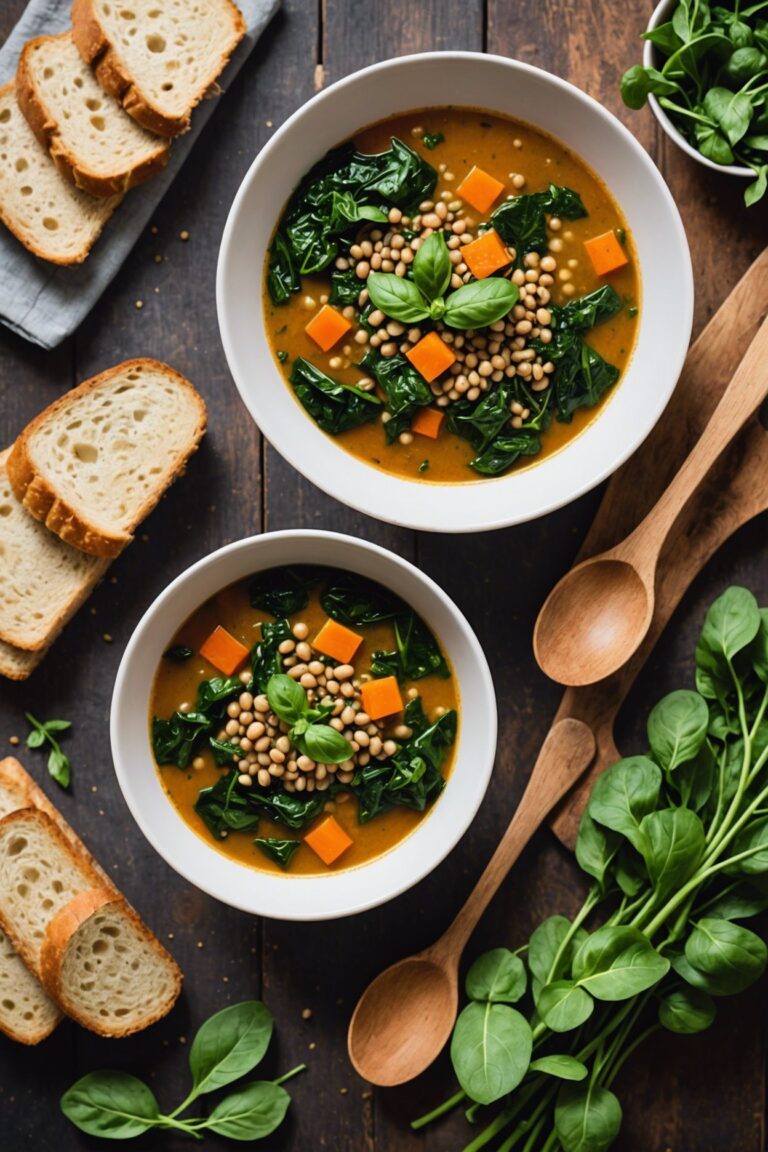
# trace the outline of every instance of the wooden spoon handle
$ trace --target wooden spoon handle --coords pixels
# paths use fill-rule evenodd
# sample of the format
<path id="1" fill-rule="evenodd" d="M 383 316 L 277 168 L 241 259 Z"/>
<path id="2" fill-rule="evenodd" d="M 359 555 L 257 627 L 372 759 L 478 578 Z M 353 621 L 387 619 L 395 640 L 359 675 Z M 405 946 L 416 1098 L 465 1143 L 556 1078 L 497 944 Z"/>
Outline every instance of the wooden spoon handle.
<path id="1" fill-rule="evenodd" d="M 595 740 L 591 729 L 579 720 L 566 718 L 553 725 L 544 741 L 524 794 L 506 831 L 485 870 L 453 922 L 441 938 L 428 951 L 436 960 L 448 956 L 457 961 L 478 921 L 509 871 L 533 835 L 556 804 L 564 796 L 590 764 L 595 752 Z"/>
<path id="2" fill-rule="evenodd" d="M 758 408 L 768 392 L 768 319 L 764 319 L 755 337 L 748 348 L 702 435 L 674 478 L 653 509 L 617 550 L 625 560 L 630 560 L 646 577 L 646 583 L 651 584 L 655 571 L 657 558 L 665 540 L 681 511 L 713 465 L 737 433 Z"/>

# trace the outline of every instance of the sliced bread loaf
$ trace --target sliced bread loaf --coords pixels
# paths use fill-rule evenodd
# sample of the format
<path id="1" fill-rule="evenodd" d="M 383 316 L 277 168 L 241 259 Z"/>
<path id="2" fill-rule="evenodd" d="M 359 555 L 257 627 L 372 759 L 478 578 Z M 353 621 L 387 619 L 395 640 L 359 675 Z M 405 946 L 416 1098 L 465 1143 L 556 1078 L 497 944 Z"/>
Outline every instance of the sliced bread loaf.
<path id="1" fill-rule="evenodd" d="M 17 648 L 0 640 L 0 676 L 16 681 L 22 681 L 28 679 L 47 653 L 48 649 L 40 649 L 34 652 Z"/>
<path id="2" fill-rule="evenodd" d="M 45 991 L 40 982 L 27 967 L 13 946 L 9 937 L 0 929 L 0 1031 L 20 1043 L 37 1044 L 51 1033 L 61 1019 L 61 1011 Z M 11 757 L 0 761 L 0 818 L 13 811 L 35 805 L 38 800 L 47 804 L 47 800 L 16 760 Z"/>
<path id="3" fill-rule="evenodd" d="M 102 577 L 108 565 L 108 561 L 87 555 L 65 543 L 29 514 L 15 496 L 6 471 L 7 451 L 0 454 L 0 640 L 19 649 L 37 651 L 48 646 Z"/>
<path id="4" fill-rule="evenodd" d="M 70 31 L 56 36 L 43 36 L 28 42 L 21 53 L 16 75 L 16 94 L 19 105 L 38 140 L 46 147 L 60 172 L 75 186 L 94 196 L 109 197 L 142 183 L 162 169 L 167 162 L 169 150 L 167 141 L 148 132 L 126 115 L 118 101 L 104 91 L 74 45 Z"/>
<path id="5" fill-rule="evenodd" d="M 132 538 L 133 531 L 156 504 L 171 482 L 182 472 L 190 455 L 195 451 L 206 428 L 206 406 L 189 381 L 167 365 L 144 358 L 123 363 L 87 381 L 55 401 L 20 434 L 7 460 L 7 471 L 16 496 L 32 514 L 65 541 L 90 554 L 115 557 Z"/>
<path id="6" fill-rule="evenodd" d="M 120 198 L 96 199 L 73 187 L 62 177 L 45 149 L 38 141 L 18 106 L 13 83 L 0 87 L 0 219 L 26 248 L 43 259 L 61 265 L 77 264 L 85 259 Z"/>
<path id="7" fill-rule="evenodd" d="M 108 891 L 97 889 L 79 895 L 56 914 L 46 928 L 41 951 L 41 971 L 45 987 L 67 1013 L 85 1027 L 106 1036 L 125 1036 L 147 1027 L 168 1013 L 179 995 L 181 982 L 179 970 L 168 954 L 122 898 L 116 898 Z"/>
<path id="8" fill-rule="evenodd" d="M 175 136 L 189 128 L 191 112 L 222 71 L 237 44 L 245 34 L 246 26 L 239 9 L 229 0 L 95 0 L 74 0 L 72 9 L 73 37 L 82 57 L 93 66 L 100 85 L 122 102 L 124 109 L 145 128 L 165 136 Z"/>

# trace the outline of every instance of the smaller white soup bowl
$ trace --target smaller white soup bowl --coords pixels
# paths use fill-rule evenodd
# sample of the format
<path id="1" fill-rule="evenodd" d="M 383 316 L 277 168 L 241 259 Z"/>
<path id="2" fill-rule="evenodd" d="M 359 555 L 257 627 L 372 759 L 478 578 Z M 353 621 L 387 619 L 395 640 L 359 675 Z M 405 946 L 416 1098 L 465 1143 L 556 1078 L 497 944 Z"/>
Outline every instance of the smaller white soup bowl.
<path id="1" fill-rule="evenodd" d="M 495 754 L 497 719 L 494 689 L 485 656 L 468 622 L 438 585 L 409 563 L 375 544 L 331 532 L 297 530 L 270 533 L 232 543 L 198 561 L 175 579 L 148 608 L 129 641 L 118 670 L 111 707 L 111 743 L 116 775 L 126 801 L 143 834 L 173 869 L 198 888 L 229 905 L 256 914 L 283 920 L 324 920 L 356 913 L 390 900 L 429 874 L 456 844 L 471 823 L 488 786 Z M 150 699 L 153 681 L 163 654 L 177 630 L 201 604 L 228 585 L 266 569 L 298 563 L 335 567 L 373 579 L 399 596 L 423 618 L 437 638 L 451 666 L 459 693 L 459 723 L 452 770 L 444 791 L 413 831 L 384 855 L 352 869 L 309 876 L 267 873 L 228 857 L 185 822 L 164 791 L 152 755 L 150 739 Z"/>
<path id="2" fill-rule="evenodd" d="M 251 165 L 232 204 L 222 240 L 217 271 L 217 308 L 220 331 L 230 370 L 245 405 L 268 440 L 304 476 L 337 499 L 379 519 L 422 530 L 454 533 L 487 530 L 531 520 L 569 503 L 602 481 L 624 462 L 651 431 L 670 398 L 686 356 L 692 324 L 693 284 L 690 256 L 681 218 L 663 179 L 646 152 L 616 117 L 576 87 L 542 70 L 517 61 L 475 53 L 439 52 L 399 58 L 376 64 L 335 83 L 305 104 L 279 128 Z M 290 195 L 307 171 L 330 149 L 372 123 L 408 111 L 441 106 L 474 107 L 524 121 L 558 139 L 601 178 L 622 210 L 637 250 L 641 286 L 638 330 L 634 351 L 607 404 L 591 423 L 559 450 L 525 468 L 494 478 L 442 485 L 393 475 L 352 455 L 325 434 L 299 404 L 273 358 L 265 328 L 262 292 L 264 266 L 273 233 Z"/>

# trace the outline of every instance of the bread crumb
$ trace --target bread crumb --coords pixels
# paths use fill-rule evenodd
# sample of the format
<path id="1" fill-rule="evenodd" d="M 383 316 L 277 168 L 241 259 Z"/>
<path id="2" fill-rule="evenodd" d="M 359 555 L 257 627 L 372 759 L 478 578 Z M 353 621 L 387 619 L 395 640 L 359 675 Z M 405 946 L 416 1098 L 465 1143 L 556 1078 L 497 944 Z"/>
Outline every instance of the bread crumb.
<path id="1" fill-rule="evenodd" d="M 269 128 L 273 128 L 273 121 L 271 120 L 266 120 L 265 122 L 265 126 Z"/>
<path id="2" fill-rule="evenodd" d="M 145 533 L 141 535 L 141 540 L 144 542 L 148 542 L 150 538 L 149 534 Z"/>
<path id="3" fill-rule="evenodd" d="M 188 241 L 190 238 L 190 233 L 186 230 L 182 230 L 179 234 L 179 238 L 183 241 Z"/>
<path id="4" fill-rule="evenodd" d="M 160 288 L 159 286 L 155 286 L 153 291 L 154 291 L 155 294 L 160 294 Z"/>
<path id="5" fill-rule="evenodd" d="M 156 236 L 159 232 L 159 228 L 156 226 L 154 224 L 151 228 L 151 234 Z"/>
<path id="6" fill-rule="evenodd" d="M 166 935 L 169 940 L 173 940 L 174 938 L 174 933 L 170 932 Z"/>
<path id="7" fill-rule="evenodd" d="M 341 1095 L 345 1095 L 349 1093 L 349 1089 L 345 1087 L 343 1087 L 339 1090 Z"/>
<path id="8" fill-rule="evenodd" d="M 91 615 L 95 616 L 97 613 L 97 611 L 95 607 L 90 607 L 89 611 Z"/>
<path id="9" fill-rule="evenodd" d="M 92 793 L 96 793 L 97 791 L 98 790 L 96 785 L 92 785 L 94 786 L 91 786 L 91 791 Z"/>
<path id="10" fill-rule="evenodd" d="M 197 947 L 198 949 L 202 949 L 204 946 L 204 942 L 202 941 L 198 941 L 197 943 Z"/>
<path id="11" fill-rule="evenodd" d="M 15 746 L 19 745 L 20 741 L 19 737 L 14 735 L 9 738 L 10 744 Z"/>
<path id="12" fill-rule="evenodd" d="M 187 1044 L 187 1037 L 184 1035 L 180 1036 L 179 1037 L 179 1043 L 183 1045 Z"/>
<path id="13" fill-rule="evenodd" d="M 118 577 L 116 576 L 111 576 L 110 579 L 110 583 L 113 584 L 117 584 L 118 582 Z"/>
<path id="14" fill-rule="evenodd" d="M 113 636 L 110 634 L 105 632 L 103 635 L 103 640 L 107 643 L 112 643 L 113 641 Z"/>
<path id="15" fill-rule="evenodd" d="M 139 310 L 143 308 L 145 303 L 141 300 L 139 299 L 135 301 L 135 306 L 137 310 Z"/>
<path id="16" fill-rule="evenodd" d="M 374 1093 L 370 1090 L 362 1091 L 361 1098 L 366 1101 L 371 1099 Z"/>
<path id="17" fill-rule="evenodd" d="M 163 259 L 162 255 L 160 254 L 155 254 L 153 258 L 155 263 L 162 263 Z"/>
<path id="18" fill-rule="evenodd" d="M 307 1020 L 311 1019 L 313 1014 L 311 1009 L 307 1008 L 302 1010 L 301 1016 L 302 1014 L 302 1019 Z"/>

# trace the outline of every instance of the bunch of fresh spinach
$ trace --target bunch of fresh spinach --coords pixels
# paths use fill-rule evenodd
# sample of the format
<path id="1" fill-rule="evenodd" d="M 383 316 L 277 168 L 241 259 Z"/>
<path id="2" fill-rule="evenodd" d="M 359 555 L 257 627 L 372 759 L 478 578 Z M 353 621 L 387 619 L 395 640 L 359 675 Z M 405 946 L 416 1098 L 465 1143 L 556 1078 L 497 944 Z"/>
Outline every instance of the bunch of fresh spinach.
<path id="1" fill-rule="evenodd" d="M 453 270 L 444 233 L 436 230 L 418 248 L 412 266 L 412 279 L 392 273 L 372 271 L 367 278 L 366 285 L 372 303 L 389 318 L 410 325 L 426 320 L 441 321 L 449 327 L 465 330 L 481 328 L 497 321 L 508 314 L 519 298 L 519 288 L 510 280 L 495 276 L 469 282 L 447 294 Z"/>
<path id="2" fill-rule="evenodd" d="M 182 1119 L 181 1114 L 197 1099 L 240 1080 L 257 1066 L 265 1055 L 273 1030 L 273 1018 L 262 1002 L 246 1001 L 221 1010 L 202 1024 L 194 1039 L 188 1056 L 193 1086 L 184 1101 L 168 1114 L 163 1114 L 154 1093 L 145 1082 L 125 1072 L 107 1070 L 90 1073 L 75 1083 L 61 1098 L 62 1112 L 75 1126 L 87 1134 L 108 1139 L 130 1139 L 154 1129 L 178 1131 L 202 1141 L 206 1131 L 240 1141 L 259 1140 L 273 1133 L 282 1123 L 290 1103 L 290 1096 L 281 1085 L 306 1067 L 301 1064 L 274 1081 L 254 1081 L 223 1097 L 206 1116 Z"/>
<path id="3" fill-rule="evenodd" d="M 480 1109 L 501 1102 L 501 1109 L 465 1150 L 525 1148 L 525 1152 L 605 1152 L 618 1136 L 623 1112 L 612 1087 L 621 1067 L 647 1036 L 659 1029 L 685 1034 L 703 1032 L 715 1018 L 717 997 L 737 994 L 764 972 L 768 953 L 764 939 L 740 923 L 768 908 L 768 609 L 760 609 L 750 591 L 734 586 L 709 608 L 696 650 L 696 687 L 665 696 L 648 716 L 648 753 L 619 761 L 595 782 L 580 828 L 575 856 L 592 887 L 572 922 L 560 915 L 547 918 L 515 953 L 500 948 L 484 955 L 470 969 L 465 990 L 471 1002 L 458 1017 L 450 1051 L 461 1090 L 414 1125 L 419 1128 L 464 1100 L 472 1101 L 467 1116 L 474 1121 Z M 598 915 L 598 926 L 588 931 L 587 922 Z"/>
<path id="4" fill-rule="evenodd" d="M 271 299 L 276 304 L 286 303 L 292 293 L 300 290 L 302 275 L 323 271 L 336 259 L 341 238 L 353 234 L 363 221 L 386 222 L 388 208 L 397 207 L 407 213 L 434 192 L 438 174 L 432 166 L 401 140 L 392 137 L 390 150 L 368 156 L 357 152 L 350 143 L 330 152 L 307 174 L 293 194 L 281 219 L 271 247 L 267 283 Z M 355 298 L 360 290 L 359 281 Z"/>
<path id="5" fill-rule="evenodd" d="M 763 0 L 745 5 L 738 0 L 729 4 L 711 5 L 705 0 L 679 0 L 670 20 L 642 36 L 653 44 L 660 59 L 661 68 L 636 65 L 623 74 L 620 91 L 627 107 L 640 109 L 652 93 L 686 140 L 709 160 L 722 165 L 736 164 L 750 168 L 756 176 L 744 193 L 747 206 L 760 201 L 768 187 L 768 4 Z"/>

